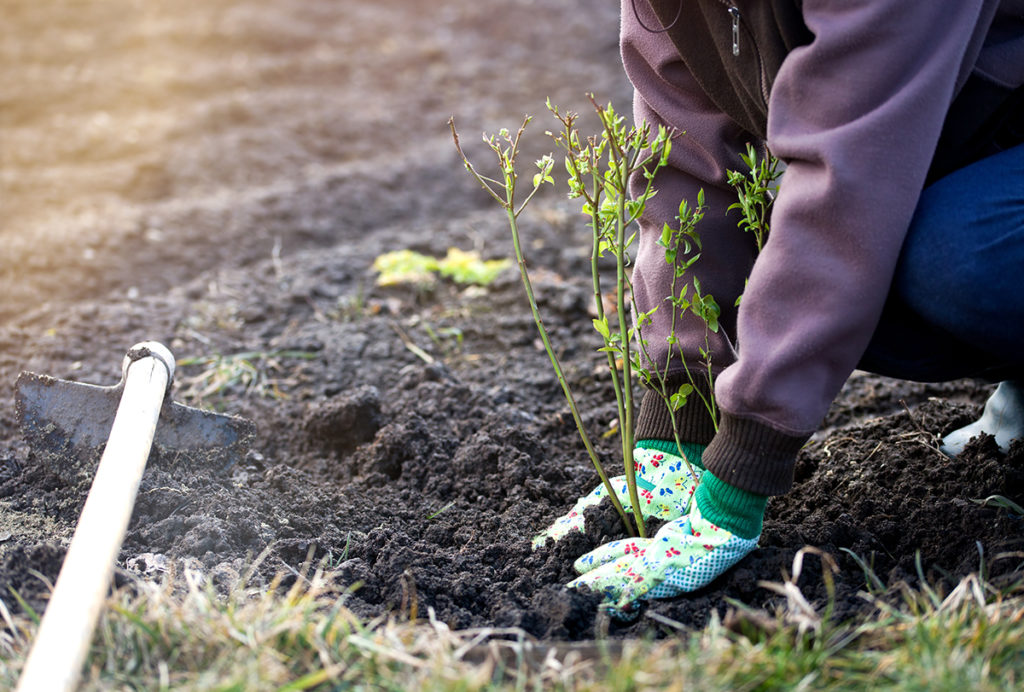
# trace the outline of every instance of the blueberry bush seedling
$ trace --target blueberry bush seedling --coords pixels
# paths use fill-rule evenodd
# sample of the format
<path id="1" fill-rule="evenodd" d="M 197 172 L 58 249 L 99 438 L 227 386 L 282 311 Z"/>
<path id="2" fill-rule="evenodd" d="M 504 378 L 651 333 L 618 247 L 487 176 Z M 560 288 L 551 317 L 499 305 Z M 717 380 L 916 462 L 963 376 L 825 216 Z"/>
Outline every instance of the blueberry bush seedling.
<path id="1" fill-rule="evenodd" d="M 573 418 L 587 452 L 615 508 L 631 536 L 635 534 L 604 470 L 583 424 L 575 399 L 562 370 L 558 357 L 552 346 L 538 307 L 522 250 L 518 225 L 518 217 L 545 182 L 554 183 L 551 173 L 555 162 L 549 154 L 537 162 L 539 172 L 534 176 L 532 189 L 521 201 L 517 196 L 518 189 L 516 165 L 522 135 L 532 118 L 528 115 L 514 135 L 504 128 L 496 135 L 484 135 L 484 141 L 497 157 L 502 180 L 498 180 L 479 174 L 463 152 L 453 119 L 449 123 L 455 144 L 466 169 L 498 203 L 506 212 L 512 235 L 515 255 L 528 302 L 543 345 L 570 409 Z"/>
<path id="2" fill-rule="evenodd" d="M 578 114 L 561 111 L 549 102 L 547 107 L 562 126 L 557 133 L 548 133 L 563 155 L 570 198 L 581 200 L 583 213 L 588 217 L 592 240 L 591 264 L 595 310 L 594 328 L 601 336 L 616 399 L 626 483 L 637 524 L 635 533 L 605 475 L 582 422 L 571 390 L 563 374 L 537 306 L 521 246 L 517 218 L 545 183 L 554 184 L 554 158 L 550 154 L 538 160 L 530 189 L 520 201 L 516 165 L 521 137 L 531 118 L 527 116 L 515 135 L 506 130 L 483 138 L 498 158 L 501 181 L 480 175 L 462 151 L 454 123 L 450 123 L 455 144 L 467 170 L 506 211 L 512 233 L 514 249 L 527 296 L 541 339 L 564 393 L 587 451 L 630 535 L 646 536 L 635 479 L 632 392 L 634 375 L 659 394 L 672 409 L 680 408 L 695 388 L 692 374 L 688 383 L 671 390 L 667 382 L 668 362 L 662 366 L 651 361 L 641 331 L 661 305 L 641 313 L 634 302 L 630 277 L 630 249 L 637 235 L 632 226 L 642 216 L 647 202 L 657 193 L 652 185 L 657 171 L 667 164 L 673 133 L 662 127 L 655 133 L 647 126 L 630 128 L 611 105 L 603 107 L 590 98 L 601 127 L 598 135 L 582 137 L 576 125 Z M 711 331 L 716 331 L 719 309 L 712 296 L 703 293 L 696 278 L 691 286 L 681 284 L 688 270 L 699 258 L 700 241 L 694 229 L 704 214 L 703 194 L 699 195 L 696 208 L 685 202 L 680 206 L 678 229 L 666 224 L 659 242 L 665 249 L 665 259 L 675 268 L 671 295 L 664 300 L 674 309 L 669 344 L 676 345 L 675 322 L 677 313 L 688 310 L 700 317 Z M 605 311 L 599 262 L 608 253 L 615 259 L 615 313 Z M 647 182 L 643 191 L 630 198 L 628 181 L 638 174 Z M 709 349 L 702 349 L 709 379 L 711 375 Z M 705 401 L 714 416 L 713 396 Z M 627 312 L 633 310 L 632 326 Z"/>
<path id="3" fill-rule="evenodd" d="M 712 295 L 703 292 L 698 278 L 694 277 L 692 283 L 685 282 L 686 272 L 699 260 L 702 247 L 696 227 L 705 215 L 704 192 L 700 190 L 694 207 L 685 199 L 679 205 L 677 217 L 679 224 L 677 229 L 665 224 L 657 244 L 664 248 L 666 262 L 673 267 L 670 294 L 664 299 L 672 308 L 668 340 L 670 347 L 668 359 L 675 353 L 680 358 L 687 381 L 671 390 L 668 381 L 669 362 L 665 362 L 662 370 L 657 369 L 647 352 L 647 341 L 641 337 L 637 342 L 646 361 L 652 363 L 653 371 L 648 371 L 640 361 L 636 366 L 645 384 L 656 392 L 671 411 L 676 412 L 690 400 L 690 396 L 696 393 L 707 410 L 717 431 L 718 414 L 713 391 L 713 376 L 709 334 L 718 332 L 720 308 Z M 696 377 L 681 349 L 677 349 L 678 340 L 676 327 L 679 316 L 689 311 L 705 322 L 704 346 L 699 349 L 703 375 L 707 384 L 707 395 L 697 384 Z M 648 323 L 655 311 L 644 314 L 634 307 L 639 326 Z M 672 416 L 673 435 L 678 446 L 682 446 L 676 418 Z"/>
<path id="4" fill-rule="evenodd" d="M 592 243 L 591 270 L 596 317 L 593 323 L 605 343 L 600 350 L 606 353 L 619 413 L 619 430 L 630 501 L 637 508 L 635 495 L 632 382 L 634 374 L 676 411 L 695 388 L 690 370 L 683 364 L 690 382 L 670 389 L 668 382 L 668 361 L 661 367 L 649 355 L 642 329 L 662 306 L 656 305 L 645 313 L 639 310 L 633 297 L 630 268 L 632 262 L 630 251 L 637 234 L 628 231 L 643 213 L 647 203 L 656 193 L 653 183 L 657 171 L 668 163 L 673 133 L 662 127 L 655 134 L 646 126 L 630 129 L 611 105 L 602 108 L 590 98 L 602 129 L 598 137 L 581 138 L 576 127 L 576 113 L 562 113 L 549 102 L 547 106 L 562 126 L 560 132 L 550 135 L 564 154 L 570 198 L 582 199 L 582 211 L 590 220 Z M 694 295 L 688 296 L 688 286 L 680 284 L 687 272 L 699 258 L 700 239 L 695 229 L 703 214 L 703 193 L 695 210 L 683 201 L 678 216 L 679 226 L 675 228 L 666 223 L 658 242 L 665 250 L 665 260 L 674 268 L 671 292 L 665 299 L 673 309 L 669 345 L 676 346 L 675 322 L 679 312 L 689 310 L 701 317 L 710 329 L 717 330 L 718 307 L 710 296 L 701 294 L 699 282 L 694 278 Z M 609 252 L 615 259 L 615 313 L 610 320 L 603 307 L 599 260 Z M 631 199 L 629 195 L 629 180 L 639 174 L 647 184 Z M 634 323 L 630 327 L 625 312 L 631 307 Z M 678 429 L 674 430 L 675 442 L 680 445 Z M 706 401 L 714 415 L 712 399 Z M 709 351 L 704 349 L 707 358 L 710 371 Z"/>
<path id="5" fill-rule="evenodd" d="M 562 126 L 557 133 L 547 132 L 563 155 L 570 199 L 580 199 L 592 233 L 591 270 L 595 311 L 594 328 L 601 336 L 616 400 L 627 490 L 640 536 L 646 536 L 635 479 L 632 387 L 634 375 L 675 413 L 697 393 L 717 429 L 718 412 L 714 397 L 710 334 L 718 332 L 721 310 L 713 296 L 703 291 L 699 277 L 689 278 L 690 270 L 700 259 L 702 247 L 696 228 L 706 212 L 703 189 L 694 202 L 681 200 L 676 218 L 678 225 L 664 224 L 657 244 L 663 248 L 665 261 L 674 268 L 669 295 L 648 311 L 641 311 L 635 303 L 631 280 L 631 248 L 637 235 L 632 229 L 656 191 L 653 182 L 658 171 L 667 165 L 675 132 L 663 127 L 654 132 L 645 124 L 631 129 L 611 105 L 602 107 L 590 96 L 600 127 L 599 134 L 583 138 L 577 127 L 577 113 L 562 112 L 548 101 L 547 108 Z M 521 200 L 516 165 L 522 135 L 531 119 L 528 115 L 514 135 L 504 128 L 496 135 L 484 135 L 484 141 L 497 157 L 502 180 L 482 176 L 463 153 L 453 121 L 449 122 L 456 147 L 466 169 L 506 211 L 513 239 L 514 250 L 530 307 L 544 346 L 566 398 L 584 445 L 630 535 L 635 535 L 599 461 L 580 418 L 575 400 L 551 345 L 534 296 L 521 245 L 517 218 L 545 183 L 554 184 L 554 158 L 550 153 L 538 160 L 530 189 Z M 740 210 L 739 226 L 752 233 L 759 253 L 767 240 L 773 192 L 781 173 L 777 160 L 769 156 L 759 159 L 752 144 L 741 157 L 750 172 L 728 171 L 728 181 L 736 190 L 739 201 L 728 208 Z M 697 349 L 701 359 L 699 370 L 691 368 L 680 347 L 676 329 L 679 318 L 689 312 L 704 322 L 704 346 Z M 659 309 L 671 309 L 667 362 L 655 364 L 642 333 Z M 609 253 L 615 260 L 615 308 L 610 316 L 605 308 L 599 263 Z M 687 381 L 679 385 L 668 383 L 671 358 L 680 357 Z M 629 180 L 646 180 L 644 188 L 630 197 Z M 675 443 L 682 447 L 676 416 L 671 416 Z M 702 376 L 707 386 L 698 386 L 697 378 Z M 631 325 L 626 311 L 633 313 Z"/>
<path id="6" fill-rule="evenodd" d="M 547 106 L 562 126 L 561 132 L 552 135 L 554 142 L 565 153 L 564 162 L 571 198 L 582 200 L 582 211 L 590 220 L 592 242 L 591 269 L 596 317 L 592 323 L 605 342 L 600 351 L 605 352 L 617 405 L 620 437 L 628 492 L 640 536 L 645 535 L 634 471 L 632 376 L 636 363 L 631 346 L 634 330 L 629 325 L 626 311 L 632 300 L 627 271 L 630 261 L 628 252 L 636 235 L 628 231 L 642 213 L 646 202 L 654 193 L 651 185 L 655 171 L 666 163 L 670 145 L 668 132 L 662 128 L 652 142 L 647 128 L 627 130 L 625 121 L 610 105 L 602 109 L 592 100 L 602 130 L 599 137 L 581 138 L 576 126 L 576 113 L 563 113 L 549 102 Z M 615 314 L 610 321 L 604 307 L 599 261 L 609 251 L 615 259 Z M 649 165 L 646 190 L 634 199 L 630 199 L 628 186 L 631 175 Z M 540 182 L 553 182 L 550 176 Z"/>
<path id="7" fill-rule="evenodd" d="M 768 238 L 771 212 L 779 179 L 784 172 L 779 168 L 779 160 L 769 154 L 759 159 L 755 147 L 748 143 L 745 154 L 740 154 L 741 159 L 748 168 L 747 172 L 727 170 L 727 180 L 737 193 L 738 201 L 730 206 L 728 210 L 738 210 L 740 214 L 739 227 L 754 235 L 757 253 L 761 252 Z M 739 305 L 742 299 L 742 294 L 736 298 L 735 305 Z"/>
<path id="8" fill-rule="evenodd" d="M 748 143 L 745 154 L 739 154 L 749 169 L 747 173 L 729 170 L 727 174 L 728 183 L 737 191 L 738 201 L 729 207 L 729 210 L 738 209 L 742 214 L 738 225 L 754 235 L 758 253 L 762 250 L 767 239 L 769 228 L 770 210 L 774 200 L 774 190 L 782 172 L 777 159 L 769 155 L 759 159 L 755 147 Z"/>

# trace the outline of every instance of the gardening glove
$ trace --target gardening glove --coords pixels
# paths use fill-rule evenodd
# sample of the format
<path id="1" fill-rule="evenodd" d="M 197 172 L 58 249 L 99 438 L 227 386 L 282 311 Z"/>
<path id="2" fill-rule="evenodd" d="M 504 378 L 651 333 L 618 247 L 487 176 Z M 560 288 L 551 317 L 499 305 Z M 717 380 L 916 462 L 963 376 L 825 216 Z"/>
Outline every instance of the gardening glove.
<path id="1" fill-rule="evenodd" d="M 683 444 L 682 454 L 671 453 L 668 449 L 680 450 L 675 444 L 661 441 L 640 441 L 634 452 L 634 464 L 642 516 L 646 519 L 653 517 L 663 520 L 670 520 L 683 516 L 687 512 L 702 469 L 700 458 L 705 446 L 694 444 Z M 584 532 L 584 509 L 602 501 L 609 493 L 602 482 L 589 494 L 579 499 L 570 511 L 531 540 L 534 549 L 542 546 L 549 538 L 556 541 L 573 531 Z M 625 475 L 609 479 L 616 495 L 627 512 L 632 509 Z"/>
<path id="2" fill-rule="evenodd" d="M 730 486 L 705 471 L 688 514 L 665 524 L 652 539 L 626 539 L 611 542 L 579 558 L 573 566 L 581 575 L 567 585 L 571 588 L 586 587 L 605 596 L 605 607 L 613 617 L 625 620 L 634 619 L 639 611 L 637 607 L 640 600 L 669 598 L 702 588 L 729 569 L 755 548 L 760 535 L 767 498 Z"/>
<path id="3" fill-rule="evenodd" d="M 981 417 L 976 421 L 947 435 L 943 440 L 941 450 L 949 456 L 958 456 L 963 450 L 969 440 L 983 433 L 991 434 L 1000 448 L 1007 453 L 1010 443 L 1015 439 L 1024 438 L 1024 381 L 1003 381 L 987 401 Z"/>

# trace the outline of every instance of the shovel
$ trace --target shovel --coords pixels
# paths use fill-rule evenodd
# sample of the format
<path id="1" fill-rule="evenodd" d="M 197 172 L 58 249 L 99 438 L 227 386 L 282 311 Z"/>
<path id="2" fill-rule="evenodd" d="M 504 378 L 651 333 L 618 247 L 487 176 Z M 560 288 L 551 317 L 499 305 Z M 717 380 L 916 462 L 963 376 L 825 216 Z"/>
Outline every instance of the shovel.
<path id="1" fill-rule="evenodd" d="M 34 453 L 63 474 L 89 474 L 98 455 L 94 479 L 39 630 L 18 683 L 17 691 L 74 690 L 111 580 L 113 569 L 131 516 L 141 477 L 151 455 L 161 463 L 211 464 L 222 469 L 241 459 L 254 433 L 254 424 L 244 419 L 207 412 L 169 401 L 169 389 L 175 369 L 173 356 L 164 345 L 148 341 L 132 347 L 124 358 L 121 383 L 111 387 L 101 387 L 22 372 L 16 386 L 16 408 L 23 432 Z"/>

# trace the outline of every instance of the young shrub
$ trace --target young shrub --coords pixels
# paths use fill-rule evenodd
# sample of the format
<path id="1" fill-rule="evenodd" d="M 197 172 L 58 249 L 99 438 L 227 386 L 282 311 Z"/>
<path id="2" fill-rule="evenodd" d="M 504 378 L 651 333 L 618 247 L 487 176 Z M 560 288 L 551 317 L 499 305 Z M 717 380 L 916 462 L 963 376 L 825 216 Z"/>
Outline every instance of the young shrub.
<path id="1" fill-rule="evenodd" d="M 500 179 L 488 178 L 477 171 L 462 150 L 453 120 L 449 122 L 455 145 L 466 169 L 507 213 L 516 259 L 526 294 L 540 337 L 564 394 L 583 443 L 615 507 L 631 535 L 646 536 L 635 479 L 633 378 L 657 393 L 671 410 L 678 411 L 695 391 L 715 422 L 719 418 L 714 400 L 709 335 L 718 331 L 719 306 L 712 295 L 703 292 L 699 279 L 689 277 L 689 271 L 700 258 L 701 243 L 696 228 L 705 213 L 703 190 L 699 193 L 695 204 L 682 200 L 676 220 L 679 226 L 665 225 L 658 242 L 665 250 L 665 260 L 674 268 L 670 294 L 652 309 L 641 313 L 634 301 L 630 277 L 631 249 L 636 238 L 635 224 L 644 212 L 647 202 L 657 193 L 652 184 L 658 171 L 667 164 L 674 132 L 660 127 L 656 133 L 646 124 L 631 128 L 611 105 L 601 106 L 590 96 L 600 127 L 599 133 L 585 138 L 577 128 L 577 113 L 565 112 L 548 102 L 547 107 L 561 126 L 556 133 L 548 133 L 562 154 L 570 198 L 579 200 L 592 234 L 591 269 L 595 314 L 593 326 L 600 335 L 617 405 L 624 473 L 637 527 L 634 532 L 593 448 L 539 312 L 522 249 L 517 218 L 545 183 L 554 184 L 554 158 L 550 153 L 538 160 L 530 188 L 521 191 L 516 165 L 523 133 L 532 118 L 527 116 L 514 135 L 506 129 L 482 139 L 497 157 Z M 706 326 L 700 366 L 697 370 L 683 362 L 688 381 L 677 387 L 668 386 L 668 363 L 653 363 L 642 330 L 663 306 L 672 310 L 669 344 L 677 354 L 676 319 L 687 311 L 699 317 Z M 759 250 L 767 237 L 772 185 L 779 174 L 774 160 L 758 161 L 751 146 L 742 158 L 751 169 L 749 182 L 743 174 L 730 172 L 729 182 L 737 187 L 740 201 L 732 207 L 742 210 L 741 226 L 754 233 Z M 615 313 L 606 313 L 599 262 L 609 253 L 615 260 Z M 647 182 L 643 191 L 631 199 L 628 181 L 638 174 Z M 698 387 L 696 377 L 704 377 L 708 387 Z M 673 429 L 675 442 L 682 447 L 678 429 Z"/>

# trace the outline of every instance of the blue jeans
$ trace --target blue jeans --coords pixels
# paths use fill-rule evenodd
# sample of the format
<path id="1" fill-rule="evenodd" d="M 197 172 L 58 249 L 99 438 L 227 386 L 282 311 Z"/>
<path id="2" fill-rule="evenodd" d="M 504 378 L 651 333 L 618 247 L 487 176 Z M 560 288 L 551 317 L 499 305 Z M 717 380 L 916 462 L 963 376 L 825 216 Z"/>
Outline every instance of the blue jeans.
<path id="1" fill-rule="evenodd" d="M 919 381 L 943 381 L 965 377 L 976 377 L 993 381 L 1009 379 L 1024 380 L 1024 145 L 1017 146 L 962 168 L 931 184 L 923 191 L 901 252 L 886 307 L 859 368 L 885 375 Z"/>

